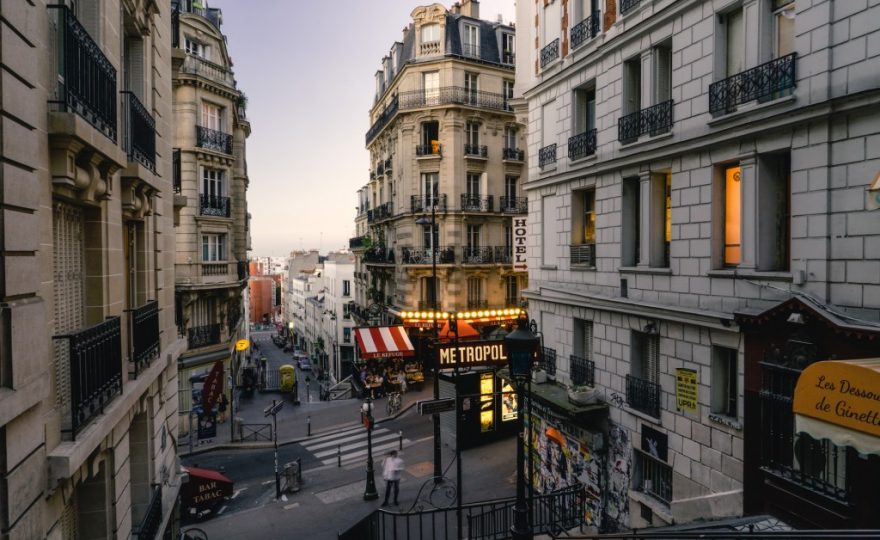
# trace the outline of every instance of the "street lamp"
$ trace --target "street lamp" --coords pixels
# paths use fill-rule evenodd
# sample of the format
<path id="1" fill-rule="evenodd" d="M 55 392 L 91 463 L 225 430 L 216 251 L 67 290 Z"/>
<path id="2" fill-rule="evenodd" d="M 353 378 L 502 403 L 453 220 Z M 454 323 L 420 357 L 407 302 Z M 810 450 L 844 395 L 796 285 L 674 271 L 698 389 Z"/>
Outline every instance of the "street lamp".
<path id="1" fill-rule="evenodd" d="M 372 446 L 371 433 L 373 428 L 374 420 L 372 414 L 372 400 L 368 397 L 362 405 L 361 410 L 362 422 L 367 430 L 368 442 L 368 453 L 366 474 L 367 474 L 365 491 L 363 497 L 364 500 L 374 500 L 378 498 L 378 493 L 375 484 L 372 451 Z"/>
<path id="2" fill-rule="evenodd" d="M 524 458 L 524 445 L 523 390 L 528 386 L 529 399 L 531 400 L 531 374 L 532 362 L 539 343 L 538 337 L 528 329 L 528 319 L 519 318 L 517 329 L 507 335 L 504 339 L 508 360 L 508 365 L 511 378 L 515 385 L 517 394 L 517 415 L 519 419 L 520 426 L 517 444 L 517 471 L 516 500 L 514 512 L 514 522 L 511 532 L 513 540 L 529 540 L 533 538 L 530 516 L 530 509 L 525 497 L 525 480 L 523 472 Z"/>
<path id="3" fill-rule="evenodd" d="M 415 223 L 423 226 L 430 224 L 431 228 L 429 235 L 431 242 L 431 252 L 432 270 L 431 299 L 433 314 L 433 341 L 436 347 L 439 333 L 437 316 L 439 311 L 437 300 L 437 282 L 436 261 L 438 250 L 437 242 L 439 234 L 435 238 L 436 224 L 436 195 L 433 191 L 426 202 L 431 201 L 431 216 L 430 221 L 424 216 L 417 219 Z M 441 445 L 440 422 L 439 414 L 433 414 L 434 454 L 434 484 L 442 482 Z M 435 358 L 433 364 L 433 399 L 437 401 L 440 397 L 439 386 L 439 365 Z"/>
<path id="4" fill-rule="evenodd" d="M 273 419 L 273 431 L 274 453 L 274 466 L 276 490 L 276 499 L 281 498 L 280 475 L 278 460 L 277 426 L 277 413 L 283 408 L 284 402 L 277 402 L 273 400 L 271 405 L 267 406 L 264 410 L 264 417 L 271 415 Z"/>

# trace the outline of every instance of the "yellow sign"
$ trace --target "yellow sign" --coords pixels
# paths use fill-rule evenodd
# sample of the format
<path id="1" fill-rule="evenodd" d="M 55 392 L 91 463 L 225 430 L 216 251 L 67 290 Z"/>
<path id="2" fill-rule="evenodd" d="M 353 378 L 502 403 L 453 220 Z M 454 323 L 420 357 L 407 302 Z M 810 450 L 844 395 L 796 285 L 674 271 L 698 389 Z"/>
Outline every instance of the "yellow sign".
<path id="1" fill-rule="evenodd" d="M 248 349 L 249 347 L 249 340 L 245 339 L 242 339 L 237 341 L 235 347 L 237 352 L 238 351 L 243 351 Z"/>
<path id="2" fill-rule="evenodd" d="M 680 368 L 676 370 L 676 401 L 678 409 L 685 412 L 696 413 L 698 402 L 698 376 L 695 370 Z"/>
<path id="3" fill-rule="evenodd" d="M 794 394 L 793 413 L 798 414 L 880 437 L 880 359 L 846 361 L 824 361 L 811 364 L 800 374 Z"/>

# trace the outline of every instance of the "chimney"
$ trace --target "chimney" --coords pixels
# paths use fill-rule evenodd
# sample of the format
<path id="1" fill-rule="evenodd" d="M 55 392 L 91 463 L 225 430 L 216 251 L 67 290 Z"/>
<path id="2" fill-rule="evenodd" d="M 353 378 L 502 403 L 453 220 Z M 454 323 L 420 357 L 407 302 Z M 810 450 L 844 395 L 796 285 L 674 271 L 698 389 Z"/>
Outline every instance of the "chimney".
<path id="1" fill-rule="evenodd" d="M 451 7 L 450 11 L 452 14 L 456 14 L 456 15 L 461 13 L 461 5 L 459 2 L 455 2 Z"/>
<path id="2" fill-rule="evenodd" d="M 477 19 L 480 17 L 479 12 L 479 0 L 463 0 L 461 7 L 461 15 L 468 16 Z"/>

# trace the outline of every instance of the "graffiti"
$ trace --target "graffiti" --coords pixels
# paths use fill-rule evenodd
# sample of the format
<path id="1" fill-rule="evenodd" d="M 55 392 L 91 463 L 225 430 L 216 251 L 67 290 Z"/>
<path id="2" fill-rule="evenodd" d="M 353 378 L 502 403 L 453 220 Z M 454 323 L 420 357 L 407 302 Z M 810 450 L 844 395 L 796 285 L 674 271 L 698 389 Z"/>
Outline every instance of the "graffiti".
<path id="1" fill-rule="evenodd" d="M 612 403 L 616 406 L 619 407 L 623 407 L 625 402 L 624 397 L 617 393 L 611 393 L 609 398 Z"/>
<path id="2" fill-rule="evenodd" d="M 628 491 L 631 473 L 631 448 L 629 434 L 625 429 L 618 425 L 612 424 L 609 430 L 608 475 L 607 487 L 605 491 L 605 502 L 602 532 L 615 532 L 627 529 L 629 522 L 629 506 Z"/>

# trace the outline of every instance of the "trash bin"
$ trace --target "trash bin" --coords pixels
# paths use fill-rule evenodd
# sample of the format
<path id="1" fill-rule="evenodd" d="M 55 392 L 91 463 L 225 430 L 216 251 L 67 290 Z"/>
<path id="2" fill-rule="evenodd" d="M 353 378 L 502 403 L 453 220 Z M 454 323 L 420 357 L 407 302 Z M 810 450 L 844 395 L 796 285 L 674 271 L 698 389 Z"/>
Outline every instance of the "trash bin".
<path id="1" fill-rule="evenodd" d="M 296 492 L 300 490 L 301 486 L 301 459 L 296 460 L 285 464 L 284 468 L 285 484 L 285 490 L 288 492 Z"/>

